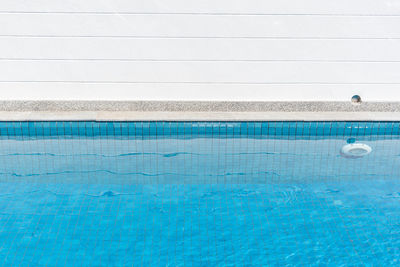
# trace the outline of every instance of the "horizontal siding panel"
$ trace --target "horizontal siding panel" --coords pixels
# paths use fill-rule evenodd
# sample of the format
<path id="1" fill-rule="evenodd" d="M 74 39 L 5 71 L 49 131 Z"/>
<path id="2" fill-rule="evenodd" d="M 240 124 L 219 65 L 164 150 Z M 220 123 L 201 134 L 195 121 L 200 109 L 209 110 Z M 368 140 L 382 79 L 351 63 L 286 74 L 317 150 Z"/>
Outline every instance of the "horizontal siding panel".
<path id="1" fill-rule="evenodd" d="M 110 59 L 133 60 L 285 60 L 358 61 L 400 61 L 400 40 L 384 40 L 303 40 L 243 39 L 142 39 L 116 38 L 50 38 L 0 37 L 0 59 Z"/>
<path id="2" fill-rule="evenodd" d="M 87 83 L 0 83 L 1 99 L 10 100 L 126 100 L 182 100 L 249 101 L 308 101 L 312 100 L 327 101 L 349 101 L 352 96 L 357 94 L 362 96 L 363 101 L 393 101 L 393 92 L 400 92 L 400 84 L 396 85 L 390 84 L 368 85 L 364 84 L 338 85 L 327 85 L 321 84 L 315 85 L 309 84 L 281 85 L 259 84 L 248 84 L 244 85 L 240 84 L 148 84 L 140 83 L 132 84 L 110 83 L 97 83 L 93 84 Z"/>
<path id="3" fill-rule="evenodd" d="M 86 61 L 11 61 L 1 60 L 0 65 L 0 81 L 64 81 L 87 82 L 132 82 L 155 83 L 247 83 L 267 83 L 332 83 L 336 84 L 349 83 L 400 83 L 400 63 L 337 63 L 315 62 L 150 62 L 98 61 L 94 62 Z"/>
<path id="4" fill-rule="evenodd" d="M 254 14 L 265 13 L 298 14 L 400 14 L 400 4 L 398 0 L 301 0 L 278 0 L 274 1 L 260 0 L 170 0 L 86 0 L 37 0 L 33 1 L 19 0 L 1 0 L 0 11 L 23 12 L 113 12 L 153 13 L 170 13 L 172 12 L 183 13 L 250 13 Z"/>
<path id="5" fill-rule="evenodd" d="M 74 14 L 0 14 L 0 35 L 59 36 L 132 36 L 155 37 L 242 37 L 297 38 L 400 38 L 400 17 L 394 16 L 373 17 L 335 16 L 238 16 L 226 15 L 222 16 L 204 15 L 114 15 Z"/>

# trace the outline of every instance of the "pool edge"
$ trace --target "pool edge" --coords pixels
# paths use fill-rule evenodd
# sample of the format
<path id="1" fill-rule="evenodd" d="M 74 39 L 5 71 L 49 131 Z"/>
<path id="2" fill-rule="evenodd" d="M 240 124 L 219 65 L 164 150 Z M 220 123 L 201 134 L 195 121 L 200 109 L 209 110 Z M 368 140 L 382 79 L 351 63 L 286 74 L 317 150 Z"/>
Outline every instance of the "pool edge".
<path id="1" fill-rule="evenodd" d="M 249 102 L 209 101 L 0 101 L 0 121 L 92 121 L 400 121 L 400 102 L 372 102 L 357 104 L 346 102 Z"/>

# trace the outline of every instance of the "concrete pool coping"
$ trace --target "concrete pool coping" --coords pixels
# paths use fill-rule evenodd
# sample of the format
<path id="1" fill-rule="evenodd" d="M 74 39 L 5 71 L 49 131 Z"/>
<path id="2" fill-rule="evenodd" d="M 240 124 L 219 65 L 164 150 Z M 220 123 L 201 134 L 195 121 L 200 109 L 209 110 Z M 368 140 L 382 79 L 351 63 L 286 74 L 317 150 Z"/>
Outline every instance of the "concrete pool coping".
<path id="1" fill-rule="evenodd" d="M 199 101 L 0 101 L 0 121 L 55 121 L 60 120 L 67 121 L 400 121 L 400 102 L 364 102 L 360 104 L 353 104 L 349 102 L 314 102 L 261 102 Z"/>

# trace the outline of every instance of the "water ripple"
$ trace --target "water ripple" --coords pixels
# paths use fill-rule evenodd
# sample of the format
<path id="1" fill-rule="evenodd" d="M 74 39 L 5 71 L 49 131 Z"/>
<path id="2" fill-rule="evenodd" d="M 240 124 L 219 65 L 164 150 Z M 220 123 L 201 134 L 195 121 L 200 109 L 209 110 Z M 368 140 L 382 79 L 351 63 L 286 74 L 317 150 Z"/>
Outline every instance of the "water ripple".
<path id="1" fill-rule="evenodd" d="M 101 154 L 91 153 L 66 154 L 60 154 L 45 152 L 36 152 L 34 153 L 18 153 L 0 154 L 0 157 L 21 156 L 39 156 L 62 157 L 72 157 L 91 156 L 109 158 L 121 157 L 138 156 L 160 156 L 168 158 L 175 157 L 183 155 L 196 156 L 210 156 L 210 154 L 204 153 L 182 152 L 161 153 L 151 152 L 134 152 L 124 153 L 112 155 Z M 236 153 L 225 153 L 225 155 L 233 156 L 236 155 L 279 155 L 277 156 L 284 155 L 303 155 L 300 153 L 293 153 L 271 152 L 240 152 Z"/>
<path id="2" fill-rule="evenodd" d="M 114 175 L 129 175 L 154 176 L 164 176 L 168 175 L 179 176 L 204 177 L 217 177 L 234 176 L 257 175 L 273 175 L 280 176 L 279 174 L 274 172 L 268 171 L 246 172 L 229 172 L 221 174 L 207 174 L 209 173 L 201 174 L 175 173 L 157 173 L 133 172 L 118 172 L 102 169 L 97 170 L 92 170 L 74 171 L 70 170 L 55 172 L 33 173 L 27 174 L 23 174 L 11 172 L 9 173 L 4 172 L 0 173 L 0 175 L 9 175 L 17 177 L 22 177 L 45 176 L 51 175 L 70 174 L 76 174 L 99 173 L 106 173 Z"/>

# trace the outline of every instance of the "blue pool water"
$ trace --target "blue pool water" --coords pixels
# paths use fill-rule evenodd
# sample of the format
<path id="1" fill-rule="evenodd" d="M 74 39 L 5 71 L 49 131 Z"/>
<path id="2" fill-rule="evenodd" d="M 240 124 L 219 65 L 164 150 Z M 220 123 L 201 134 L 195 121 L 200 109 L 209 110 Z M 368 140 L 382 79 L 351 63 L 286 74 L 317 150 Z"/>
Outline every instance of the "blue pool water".
<path id="1" fill-rule="evenodd" d="M 0 266 L 400 266 L 400 122 L 265 122 L 261 123 L 203 122 L 174 123 L 170 122 L 101 123 L 93 122 L 1 122 L 0 127 Z M 362 143 L 370 146 L 373 152 L 362 158 L 354 159 L 342 157 L 339 150 L 348 143 Z"/>

